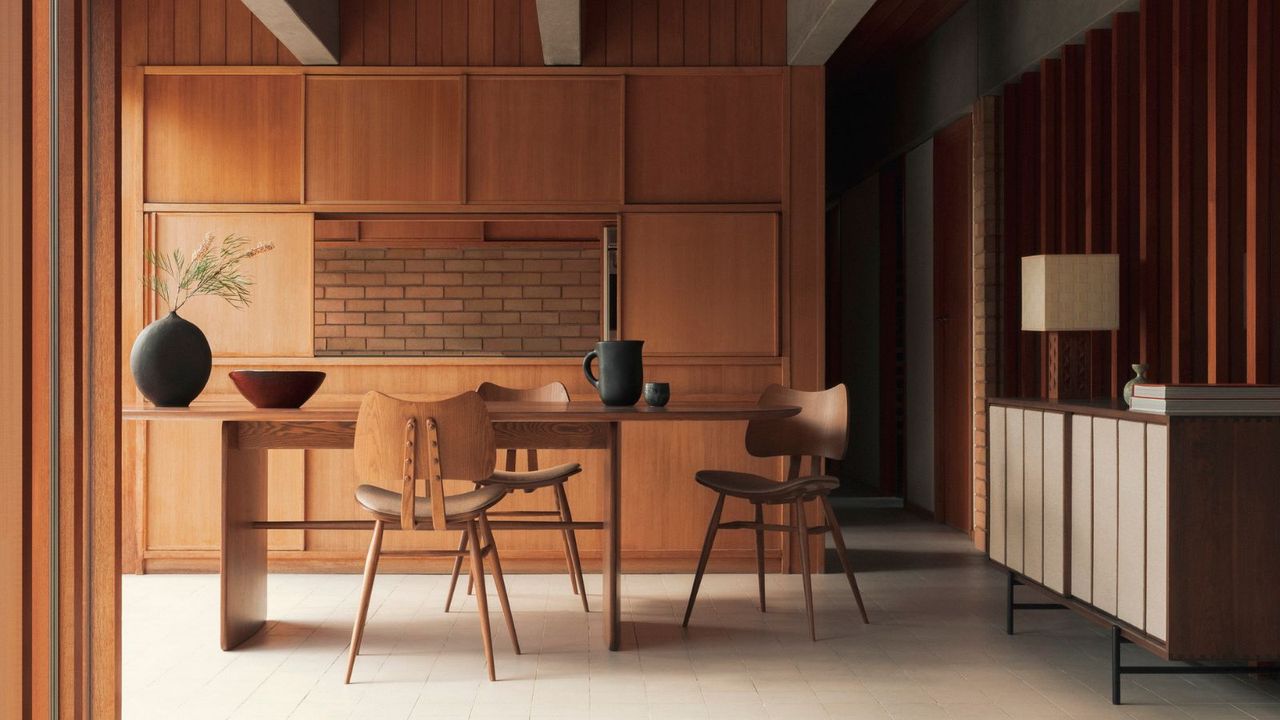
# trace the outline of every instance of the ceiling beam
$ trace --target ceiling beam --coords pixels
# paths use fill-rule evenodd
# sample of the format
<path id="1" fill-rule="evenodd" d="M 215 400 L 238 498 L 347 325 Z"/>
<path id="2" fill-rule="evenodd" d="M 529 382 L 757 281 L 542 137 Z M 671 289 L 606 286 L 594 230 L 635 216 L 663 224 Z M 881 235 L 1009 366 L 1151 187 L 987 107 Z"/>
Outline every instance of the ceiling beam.
<path id="1" fill-rule="evenodd" d="M 536 4 L 543 54 L 544 64 L 548 66 L 574 66 L 581 65 L 581 12 L 579 0 L 536 0 Z"/>
<path id="2" fill-rule="evenodd" d="M 339 0 L 242 0 L 248 8 L 303 65 L 336 65 L 339 61 Z"/>
<path id="3" fill-rule="evenodd" d="M 874 4 L 876 0 L 788 0 L 788 65 L 824 65 L 854 27 Z"/>

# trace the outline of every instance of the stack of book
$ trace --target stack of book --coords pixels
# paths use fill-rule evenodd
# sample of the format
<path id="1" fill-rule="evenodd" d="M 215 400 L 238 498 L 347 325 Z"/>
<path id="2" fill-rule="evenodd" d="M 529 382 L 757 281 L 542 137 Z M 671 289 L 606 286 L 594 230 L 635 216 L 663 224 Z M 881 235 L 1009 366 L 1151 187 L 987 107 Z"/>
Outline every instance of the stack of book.
<path id="1" fill-rule="evenodd" d="M 1230 415 L 1257 416 L 1280 415 L 1280 385 L 1208 384 L 1139 384 L 1134 386 L 1131 410 L 1138 412 L 1171 415 Z"/>

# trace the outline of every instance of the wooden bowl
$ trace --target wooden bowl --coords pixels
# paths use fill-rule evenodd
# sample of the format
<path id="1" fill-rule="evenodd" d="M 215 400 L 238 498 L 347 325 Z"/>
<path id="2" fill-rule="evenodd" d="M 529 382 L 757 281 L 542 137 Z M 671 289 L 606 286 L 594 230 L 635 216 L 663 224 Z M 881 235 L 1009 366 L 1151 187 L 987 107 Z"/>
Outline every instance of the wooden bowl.
<path id="1" fill-rule="evenodd" d="M 240 393 L 257 408 L 299 408 L 318 390 L 327 374 L 319 371 L 273 371 L 241 370 L 229 372 L 229 376 Z"/>

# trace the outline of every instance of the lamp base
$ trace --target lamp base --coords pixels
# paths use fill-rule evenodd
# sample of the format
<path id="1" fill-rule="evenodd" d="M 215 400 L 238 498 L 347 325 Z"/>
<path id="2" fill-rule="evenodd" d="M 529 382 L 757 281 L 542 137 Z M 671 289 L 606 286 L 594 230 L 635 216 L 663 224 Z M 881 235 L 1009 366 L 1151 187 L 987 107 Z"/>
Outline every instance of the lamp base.
<path id="1" fill-rule="evenodd" d="M 1090 382 L 1091 360 L 1091 333 L 1087 331 L 1057 331 L 1047 333 L 1047 393 L 1050 400 L 1070 400 L 1089 399 L 1091 395 Z"/>

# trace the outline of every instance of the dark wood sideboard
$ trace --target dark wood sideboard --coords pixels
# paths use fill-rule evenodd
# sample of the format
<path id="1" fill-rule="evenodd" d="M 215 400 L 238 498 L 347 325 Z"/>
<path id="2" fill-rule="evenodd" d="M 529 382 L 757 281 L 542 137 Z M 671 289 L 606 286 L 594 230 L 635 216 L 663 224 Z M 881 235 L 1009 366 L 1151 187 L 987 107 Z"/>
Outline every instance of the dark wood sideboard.
<path id="1" fill-rule="evenodd" d="M 1116 641 L 1129 640 L 1168 660 L 1203 661 L 1280 660 L 1280 452 L 1280 416 L 1167 416 L 1131 412 L 1118 400 L 1062 402 L 1033 399 L 993 399 L 989 401 L 989 558 L 1010 571 L 1010 582 L 1039 586 L 1063 604 L 1113 628 Z"/>

